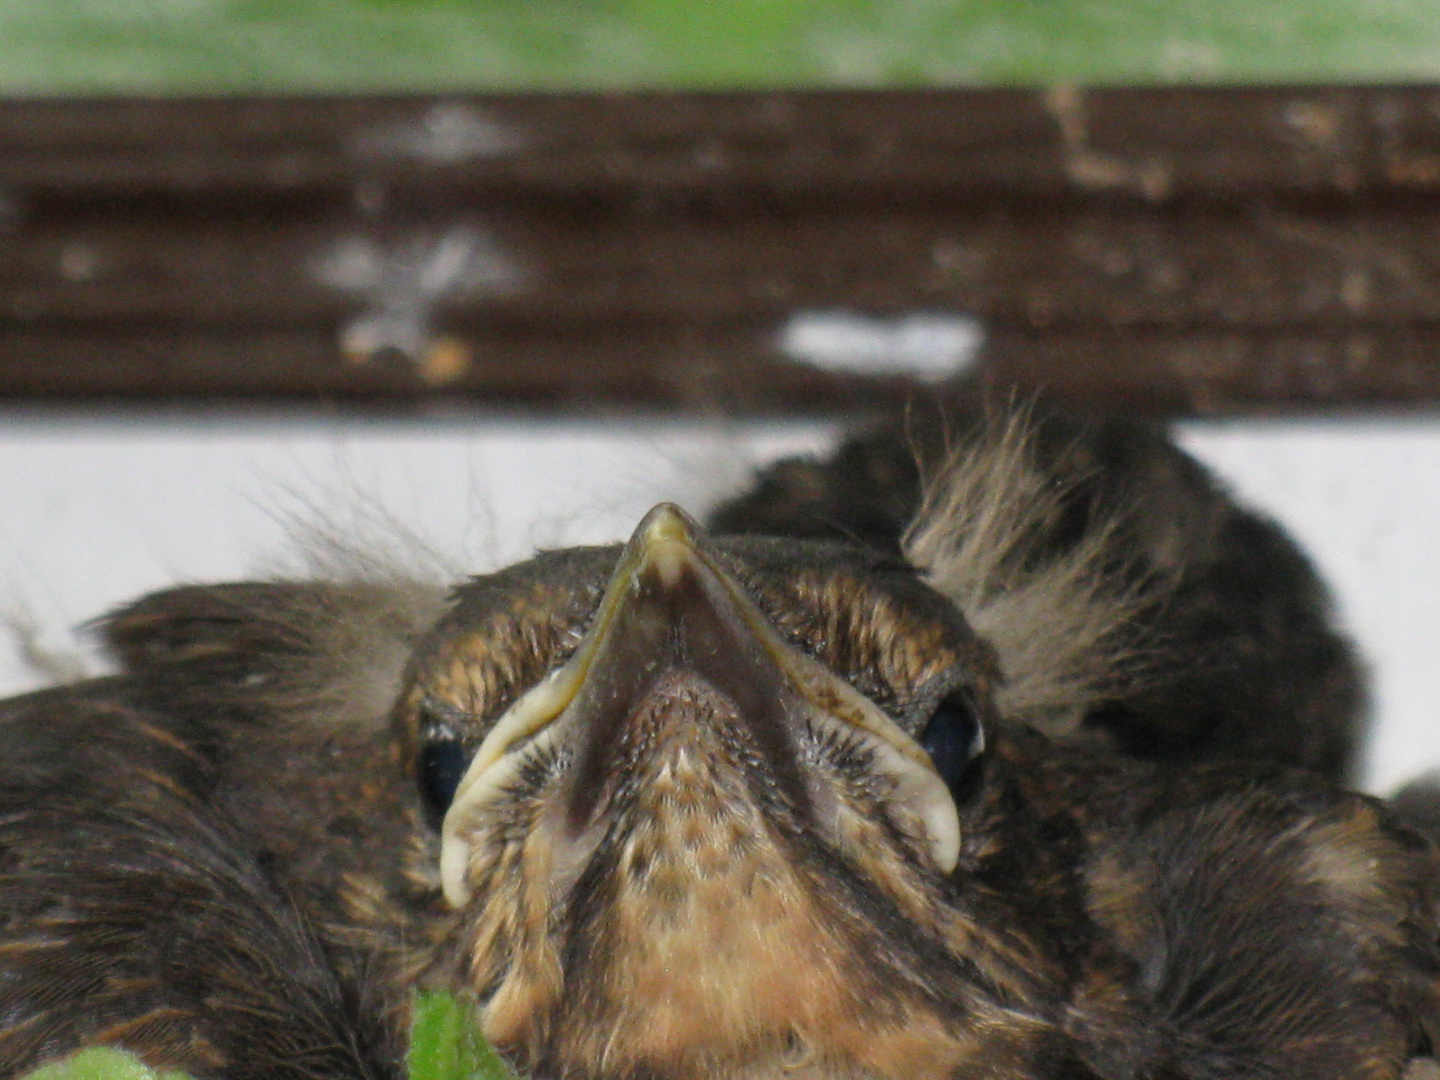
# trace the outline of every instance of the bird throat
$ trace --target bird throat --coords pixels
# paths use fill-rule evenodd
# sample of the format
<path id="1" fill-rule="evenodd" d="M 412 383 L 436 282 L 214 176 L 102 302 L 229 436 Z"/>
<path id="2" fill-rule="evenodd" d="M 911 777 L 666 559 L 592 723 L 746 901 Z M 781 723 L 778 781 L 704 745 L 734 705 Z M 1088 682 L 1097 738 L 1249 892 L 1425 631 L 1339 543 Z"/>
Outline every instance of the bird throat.
<path id="1" fill-rule="evenodd" d="M 585 867 L 561 898 L 554 888 L 513 888 L 514 901 L 549 903 L 547 911 L 503 915 L 504 889 L 487 907 L 494 917 L 506 917 L 519 934 L 480 934 L 481 939 L 513 950 L 506 974 L 484 1012 L 486 1035 L 536 1073 L 581 1077 L 746 1077 L 933 1076 L 936 1062 L 966 1057 L 949 1025 L 913 1001 L 889 1000 L 884 1020 L 876 1015 L 878 988 L 870 974 L 876 960 L 863 937 L 828 901 L 799 820 L 804 811 L 788 804 L 783 785 L 756 784 L 755 756 L 763 752 L 727 697 L 690 670 L 663 672 L 639 702 L 608 752 L 606 789 L 585 796 L 591 812 L 579 834 L 569 818 L 535 830 L 527 844 L 548 833 L 552 841 L 510 880 L 524 883 L 548 860 L 550 879 L 573 845 L 583 849 Z"/>
<path id="2" fill-rule="evenodd" d="M 766 791 L 755 792 L 741 762 L 754 751 L 739 738 L 726 701 L 692 676 L 676 673 L 663 677 L 629 730 L 640 755 L 620 771 L 632 781 L 617 801 L 605 851 L 597 859 L 587 895 L 577 895 L 573 933 L 584 937 L 586 948 L 569 950 L 579 961 L 568 975 L 576 986 L 625 987 L 624 994 L 593 994 L 580 1027 L 610 1032 L 638 1065 L 728 1055 L 719 1041 L 754 1049 L 765 1044 L 799 1053 L 807 1023 L 820 1017 L 796 1015 L 833 996 L 833 960 L 842 951 L 817 909 L 784 829 L 785 806 L 764 806 Z"/>

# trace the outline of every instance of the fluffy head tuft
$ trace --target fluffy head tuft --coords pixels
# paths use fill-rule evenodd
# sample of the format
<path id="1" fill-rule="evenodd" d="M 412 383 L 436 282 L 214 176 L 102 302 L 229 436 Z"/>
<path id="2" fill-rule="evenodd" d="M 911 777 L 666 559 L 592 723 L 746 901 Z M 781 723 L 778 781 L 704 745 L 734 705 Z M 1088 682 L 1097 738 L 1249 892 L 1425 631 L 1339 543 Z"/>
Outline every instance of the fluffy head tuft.
<path id="1" fill-rule="evenodd" d="M 951 450 L 938 471 L 926 479 L 923 504 L 901 540 L 907 559 L 924 572 L 931 586 L 956 603 L 978 634 L 996 647 L 1005 679 L 996 697 L 1003 716 L 1057 735 L 1071 734 L 1089 709 L 1143 678 L 1151 658 L 1145 618 L 1172 585 L 1173 577 L 1139 565 L 1125 551 L 1122 514 L 1098 514 L 1076 529 L 1073 494 L 1086 478 L 1044 469 L 1035 450 L 1036 431 L 1028 410 L 989 419 L 972 440 Z"/>

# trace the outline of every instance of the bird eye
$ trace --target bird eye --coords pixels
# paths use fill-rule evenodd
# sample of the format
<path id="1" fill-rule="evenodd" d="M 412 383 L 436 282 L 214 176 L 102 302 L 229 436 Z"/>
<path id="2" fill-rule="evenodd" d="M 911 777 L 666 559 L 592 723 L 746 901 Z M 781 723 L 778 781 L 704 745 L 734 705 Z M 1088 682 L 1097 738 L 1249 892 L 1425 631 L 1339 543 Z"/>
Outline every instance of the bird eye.
<path id="1" fill-rule="evenodd" d="M 427 816 L 433 826 L 438 827 L 455 796 L 456 791 L 469 765 L 470 752 L 450 724 L 430 718 L 422 727 L 417 769 L 417 780 Z"/>
<path id="2" fill-rule="evenodd" d="M 457 788 L 468 766 L 468 756 L 460 740 L 452 735 L 442 736 L 426 743 L 420 748 L 419 781 L 427 812 L 433 823 L 438 826 L 453 800 Z"/>
<path id="3" fill-rule="evenodd" d="M 984 749 L 984 736 L 973 698 L 966 691 L 956 690 L 943 697 L 932 712 L 919 737 L 919 742 L 929 755 L 937 771 L 953 791 L 961 786 L 973 763 Z"/>

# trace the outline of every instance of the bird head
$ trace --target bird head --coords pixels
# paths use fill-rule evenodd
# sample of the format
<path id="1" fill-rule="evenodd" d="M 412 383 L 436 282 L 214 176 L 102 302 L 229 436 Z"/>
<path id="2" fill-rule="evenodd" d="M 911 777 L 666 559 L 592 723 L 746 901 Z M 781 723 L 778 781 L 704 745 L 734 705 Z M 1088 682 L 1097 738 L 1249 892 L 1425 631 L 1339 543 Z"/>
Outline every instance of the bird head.
<path id="1" fill-rule="evenodd" d="M 452 961 L 478 1000 L 485 1034 L 543 1075 L 591 1076 L 941 1075 L 974 1052 L 976 1012 L 1006 1013 L 1007 982 L 1033 978 L 1039 964 L 1002 955 L 1025 947 L 983 932 L 958 892 L 991 712 L 995 660 L 954 609 L 902 563 L 842 548 L 749 538 L 711 539 L 681 510 L 663 503 L 648 514 L 625 546 L 558 551 L 467 585 L 414 664 L 399 713 L 402 744 L 439 837 L 440 881 L 456 916 Z"/>

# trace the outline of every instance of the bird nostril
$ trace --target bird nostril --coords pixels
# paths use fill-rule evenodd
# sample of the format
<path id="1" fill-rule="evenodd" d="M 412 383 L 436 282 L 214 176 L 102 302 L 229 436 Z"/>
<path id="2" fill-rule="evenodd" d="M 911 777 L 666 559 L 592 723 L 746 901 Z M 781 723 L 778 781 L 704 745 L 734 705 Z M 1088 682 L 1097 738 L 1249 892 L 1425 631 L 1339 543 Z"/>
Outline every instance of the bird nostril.
<path id="1" fill-rule="evenodd" d="M 810 1064 L 814 1058 L 814 1051 L 809 1041 L 792 1027 L 787 1033 L 781 1053 L 781 1066 L 787 1070 L 797 1070 Z"/>

